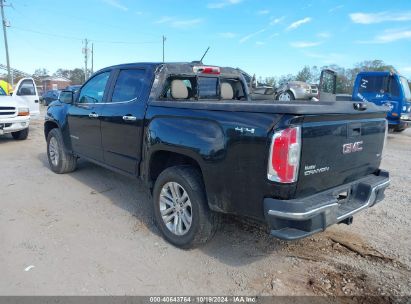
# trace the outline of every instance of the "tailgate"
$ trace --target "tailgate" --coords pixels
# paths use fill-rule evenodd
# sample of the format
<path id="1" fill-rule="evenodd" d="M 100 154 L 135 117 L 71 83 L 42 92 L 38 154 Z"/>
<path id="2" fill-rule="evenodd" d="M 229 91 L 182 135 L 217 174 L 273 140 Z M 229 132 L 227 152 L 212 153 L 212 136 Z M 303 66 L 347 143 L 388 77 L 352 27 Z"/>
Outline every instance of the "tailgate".
<path id="1" fill-rule="evenodd" d="M 386 126 L 385 113 L 371 113 L 369 114 L 347 115 L 328 115 L 306 116 L 302 125 L 302 147 L 300 169 L 296 197 L 309 195 L 354 181 L 377 171 L 381 162 Z"/>

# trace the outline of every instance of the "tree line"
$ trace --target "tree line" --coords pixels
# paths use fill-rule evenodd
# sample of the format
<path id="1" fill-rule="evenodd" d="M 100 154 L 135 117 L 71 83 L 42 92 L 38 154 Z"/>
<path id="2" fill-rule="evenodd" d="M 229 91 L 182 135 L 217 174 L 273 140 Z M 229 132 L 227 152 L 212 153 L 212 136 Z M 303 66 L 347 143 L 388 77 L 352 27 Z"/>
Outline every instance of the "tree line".
<path id="1" fill-rule="evenodd" d="M 279 77 L 268 77 L 264 79 L 259 78 L 258 83 L 278 87 L 290 81 L 301 81 L 313 84 L 318 84 L 319 82 L 321 71 L 326 68 L 331 69 L 337 72 L 337 93 L 346 94 L 351 94 L 357 74 L 362 71 L 392 71 L 397 72 L 394 66 L 387 64 L 381 60 L 362 61 L 351 68 L 345 68 L 335 64 L 321 67 L 315 66 L 305 66 L 295 75 L 291 74 L 283 75 Z M 411 85 L 409 82 L 410 87 L 411 89 Z"/>
<path id="2" fill-rule="evenodd" d="M 47 77 L 53 76 L 54 77 L 63 77 L 68 79 L 71 81 L 72 85 L 79 85 L 84 83 L 85 79 L 85 75 L 84 70 L 79 68 L 71 69 L 64 69 L 60 68 L 55 72 L 51 75 L 48 70 L 44 68 L 40 68 L 35 70 L 34 74 L 32 75 L 33 77 L 36 81 L 41 80 Z"/>

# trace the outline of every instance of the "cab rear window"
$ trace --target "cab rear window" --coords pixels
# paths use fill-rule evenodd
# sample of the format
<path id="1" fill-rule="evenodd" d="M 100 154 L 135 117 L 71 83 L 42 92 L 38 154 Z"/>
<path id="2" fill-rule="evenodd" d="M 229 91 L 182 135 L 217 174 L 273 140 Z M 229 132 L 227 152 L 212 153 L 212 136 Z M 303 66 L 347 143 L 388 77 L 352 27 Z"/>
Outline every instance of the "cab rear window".
<path id="1" fill-rule="evenodd" d="M 177 76 L 171 76 L 167 79 L 162 92 L 159 98 L 164 100 L 181 100 L 179 101 L 188 100 L 192 101 L 199 100 L 246 100 L 246 91 L 242 81 L 238 78 L 211 77 L 195 76 L 185 76 L 179 75 Z M 223 85 L 224 90 L 221 89 Z"/>
<path id="2" fill-rule="evenodd" d="M 219 79 L 216 77 L 198 77 L 198 91 L 199 99 L 219 99 Z"/>

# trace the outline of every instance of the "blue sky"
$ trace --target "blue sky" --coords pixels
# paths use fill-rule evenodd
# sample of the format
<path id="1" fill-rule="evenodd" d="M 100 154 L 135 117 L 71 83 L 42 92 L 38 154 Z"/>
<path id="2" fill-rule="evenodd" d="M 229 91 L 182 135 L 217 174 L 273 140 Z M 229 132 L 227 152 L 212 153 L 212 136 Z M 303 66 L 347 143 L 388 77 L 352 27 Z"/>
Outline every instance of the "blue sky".
<path id="1" fill-rule="evenodd" d="M 8 30 L 11 66 L 32 74 L 36 68 L 46 68 L 52 73 L 58 68 L 84 67 L 82 48 L 82 39 L 87 38 L 94 42 L 95 54 L 95 69 L 119 63 L 162 60 L 162 34 L 166 36 L 166 61 L 187 61 L 198 60 L 207 47 L 211 47 L 204 63 L 238 67 L 263 77 L 295 73 L 305 65 L 323 66 L 333 63 L 347 67 L 364 60 L 379 59 L 393 65 L 411 79 L 411 0 L 386 1 L 380 0 L 346 0 L 277 1 L 259 0 L 159 0 L 155 1 L 131 0 L 73 0 L 69 1 L 53 0 L 6 0 L 14 6 L 4 9 L 11 26 Z M 6 63 L 2 38 L 0 38 L 0 63 Z"/>

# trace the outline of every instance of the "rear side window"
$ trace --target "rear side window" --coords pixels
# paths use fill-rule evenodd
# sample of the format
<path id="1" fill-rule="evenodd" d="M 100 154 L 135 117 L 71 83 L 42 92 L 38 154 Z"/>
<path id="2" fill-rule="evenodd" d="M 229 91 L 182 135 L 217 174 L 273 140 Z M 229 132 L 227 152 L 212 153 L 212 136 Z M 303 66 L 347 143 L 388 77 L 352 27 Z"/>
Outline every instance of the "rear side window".
<path id="1" fill-rule="evenodd" d="M 386 91 L 388 87 L 388 76 L 363 76 L 360 81 L 359 93 L 375 93 L 384 94 Z"/>
<path id="2" fill-rule="evenodd" d="M 113 94 L 112 98 L 112 102 L 119 102 L 130 101 L 135 99 L 139 97 L 142 91 L 145 77 L 145 70 L 139 69 L 132 69 L 130 70 L 121 70 L 118 77 L 115 85 Z"/>
<path id="3" fill-rule="evenodd" d="M 220 98 L 218 90 L 219 86 L 219 83 L 218 78 L 214 77 L 198 77 L 198 87 L 199 99 L 218 99 Z"/>
<path id="4" fill-rule="evenodd" d="M 17 95 L 22 96 L 29 96 L 36 95 L 35 88 L 34 84 L 32 80 L 26 79 L 28 80 L 23 80 L 17 93 Z"/>

